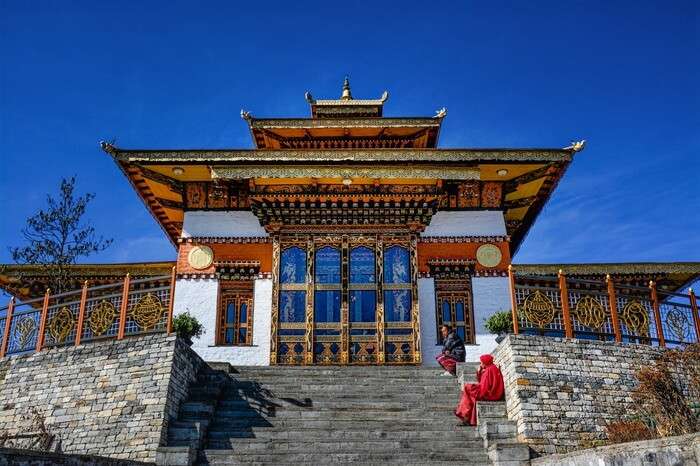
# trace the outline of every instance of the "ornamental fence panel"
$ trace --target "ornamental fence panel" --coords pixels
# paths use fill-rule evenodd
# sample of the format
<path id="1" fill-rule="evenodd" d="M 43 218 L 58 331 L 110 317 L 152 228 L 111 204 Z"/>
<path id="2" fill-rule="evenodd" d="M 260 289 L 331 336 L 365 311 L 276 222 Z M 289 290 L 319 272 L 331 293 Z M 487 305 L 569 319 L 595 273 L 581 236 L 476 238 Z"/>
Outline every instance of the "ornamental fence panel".
<path id="1" fill-rule="evenodd" d="M 700 316 L 695 295 L 692 290 L 685 294 L 657 290 L 655 282 L 650 282 L 648 288 L 614 283 L 609 276 L 602 280 L 571 279 L 561 273 L 557 276 L 530 275 L 518 274 L 512 267 L 509 273 L 514 322 L 513 329 L 515 333 L 521 333 L 570 338 L 591 339 L 676 347 L 700 342 Z"/>
<path id="2" fill-rule="evenodd" d="M 16 303 L 13 297 L 7 306 L 0 309 L 0 358 L 10 355 L 35 352 L 46 348 L 82 344 L 104 339 L 116 338 L 154 332 L 172 332 L 172 299 L 175 283 L 175 273 L 173 268 L 173 274 L 133 280 L 127 275 L 122 282 L 89 287 L 88 282 L 79 290 L 53 295 L 48 289 L 44 297 Z"/>

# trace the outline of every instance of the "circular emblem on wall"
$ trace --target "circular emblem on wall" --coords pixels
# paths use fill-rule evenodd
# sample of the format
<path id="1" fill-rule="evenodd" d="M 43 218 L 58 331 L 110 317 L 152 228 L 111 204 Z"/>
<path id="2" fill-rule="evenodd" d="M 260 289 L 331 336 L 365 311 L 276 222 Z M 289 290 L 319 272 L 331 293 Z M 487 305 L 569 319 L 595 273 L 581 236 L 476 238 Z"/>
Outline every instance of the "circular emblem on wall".
<path id="1" fill-rule="evenodd" d="M 213 262 L 213 257 L 214 257 L 212 249 L 207 246 L 196 246 L 189 252 L 188 257 L 188 261 L 190 266 L 195 269 L 199 270 L 204 269 L 210 266 Z"/>
<path id="2" fill-rule="evenodd" d="M 479 264 L 485 267 L 489 267 L 489 268 L 497 266 L 500 262 L 502 258 L 502 254 L 500 250 L 496 245 L 492 244 L 484 244 L 477 249 L 476 253 L 476 257 Z"/>

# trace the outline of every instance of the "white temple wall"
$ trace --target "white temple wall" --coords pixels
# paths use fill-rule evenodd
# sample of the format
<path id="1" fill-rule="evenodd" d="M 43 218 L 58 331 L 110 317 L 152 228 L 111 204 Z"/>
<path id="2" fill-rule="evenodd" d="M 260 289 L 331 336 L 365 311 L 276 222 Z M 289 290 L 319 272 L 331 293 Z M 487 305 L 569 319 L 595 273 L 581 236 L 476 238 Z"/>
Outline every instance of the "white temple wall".
<path id="1" fill-rule="evenodd" d="M 195 317 L 205 327 L 205 332 L 201 337 L 193 339 L 193 348 L 205 361 L 228 362 L 235 366 L 242 366 L 249 365 L 258 366 L 269 365 L 271 321 L 272 279 L 254 279 L 253 330 L 253 342 L 251 346 L 216 346 L 216 328 L 218 285 L 217 279 L 178 279 L 176 285 L 174 307 L 174 315 L 187 312 Z"/>
<path id="2" fill-rule="evenodd" d="M 511 310 L 510 292 L 509 281 L 507 277 L 472 277 L 472 284 L 475 326 L 475 333 L 476 345 L 467 345 L 467 361 L 478 361 L 479 355 L 490 353 L 496 348 L 497 344 L 495 340 L 496 335 L 490 334 L 485 327 L 485 320 L 496 311 Z"/>
<path id="3" fill-rule="evenodd" d="M 431 222 L 421 235 L 423 236 L 506 236 L 506 228 L 503 212 L 499 211 L 441 211 L 433 215 Z"/>
<path id="4" fill-rule="evenodd" d="M 258 219 L 251 211 L 187 211 L 184 215 L 182 237 L 264 237 L 268 236 L 264 229 L 260 224 Z"/>
<path id="5" fill-rule="evenodd" d="M 437 345 L 437 330 L 436 323 L 434 278 L 419 278 L 417 283 L 420 315 L 421 348 L 422 366 L 438 366 L 435 358 L 442 350 L 442 346 Z"/>

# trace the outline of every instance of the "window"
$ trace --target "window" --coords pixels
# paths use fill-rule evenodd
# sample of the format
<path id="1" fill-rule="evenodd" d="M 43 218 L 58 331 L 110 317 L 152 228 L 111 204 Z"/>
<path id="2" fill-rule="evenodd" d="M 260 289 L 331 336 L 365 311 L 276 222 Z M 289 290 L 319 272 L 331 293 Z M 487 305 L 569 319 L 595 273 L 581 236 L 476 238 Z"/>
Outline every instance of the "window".
<path id="1" fill-rule="evenodd" d="M 391 246 L 384 251 L 384 284 L 383 282 L 386 322 L 407 322 L 411 320 L 411 313 L 412 301 L 411 292 L 412 288 L 411 283 L 411 274 L 409 253 L 408 249 L 400 246 Z"/>
<path id="2" fill-rule="evenodd" d="M 373 249 L 363 246 L 351 248 L 350 255 L 349 300 L 350 301 L 349 318 L 350 322 L 376 322 L 376 289 L 375 256 Z M 372 332 L 364 331 L 363 334 L 368 334 Z"/>
<path id="3" fill-rule="evenodd" d="M 442 336 L 439 330 L 440 326 L 444 324 L 450 325 L 466 344 L 474 344 L 473 313 L 471 295 L 471 286 L 469 278 L 459 280 L 442 280 L 436 279 L 436 306 L 438 333 L 438 343 L 442 345 Z"/>
<path id="4" fill-rule="evenodd" d="M 306 252 L 300 247 L 295 246 L 284 249 L 281 254 L 280 275 L 280 322 L 285 323 L 300 323 L 305 322 L 306 284 L 305 276 L 306 274 Z"/>
<path id="5" fill-rule="evenodd" d="M 341 278 L 341 254 L 339 249 L 330 246 L 326 246 L 316 250 L 314 269 L 315 273 L 314 296 L 314 318 L 316 322 L 340 322 Z"/>
<path id="6" fill-rule="evenodd" d="M 246 282 L 220 282 L 218 319 L 217 324 L 217 344 L 227 346 L 240 346 L 252 344 L 252 326 L 253 322 L 252 295 L 252 283 Z"/>

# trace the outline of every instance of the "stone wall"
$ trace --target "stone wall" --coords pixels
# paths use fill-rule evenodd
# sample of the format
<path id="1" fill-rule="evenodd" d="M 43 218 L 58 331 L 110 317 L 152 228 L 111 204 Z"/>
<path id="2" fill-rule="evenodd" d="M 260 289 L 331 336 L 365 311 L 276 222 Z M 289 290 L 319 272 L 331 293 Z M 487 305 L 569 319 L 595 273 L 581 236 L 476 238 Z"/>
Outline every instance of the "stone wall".
<path id="1" fill-rule="evenodd" d="M 542 454 L 563 453 L 593 446 L 606 438 L 605 427 L 610 421 L 616 420 L 633 409 L 632 390 L 638 385 L 634 372 L 643 366 L 652 364 L 662 349 L 641 345 L 583 340 L 517 335 L 509 335 L 494 352 L 496 362 L 501 368 L 505 380 L 508 417 L 516 422 L 519 441 L 527 442 L 535 451 Z"/>
<path id="2" fill-rule="evenodd" d="M 192 350 L 175 337 L 161 334 L 130 337 L 119 341 L 115 340 L 87 343 L 78 347 L 52 348 L 35 354 L 8 358 L 2 361 L 0 373 L 0 432 L 13 434 L 29 431 L 30 425 L 24 417 L 35 407 L 45 418 L 45 423 L 51 433 L 57 435 L 63 452 L 97 455 L 141 461 L 154 461 L 156 448 L 166 440 L 168 419 L 176 417 L 179 404 L 186 397 L 189 382 L 194 380 L 202 361 Z"/>
<path id="3" fill-rule="evenodd" d="M 627 466 L 650 465 L 669 465 L 700 466 L 700 433 L 687 435 L 613 445 L 584 450 L 562 455 L 550 455 L 532 460 L 532 466 L 555 466 L 559 465 L 574 466 Z"/>

